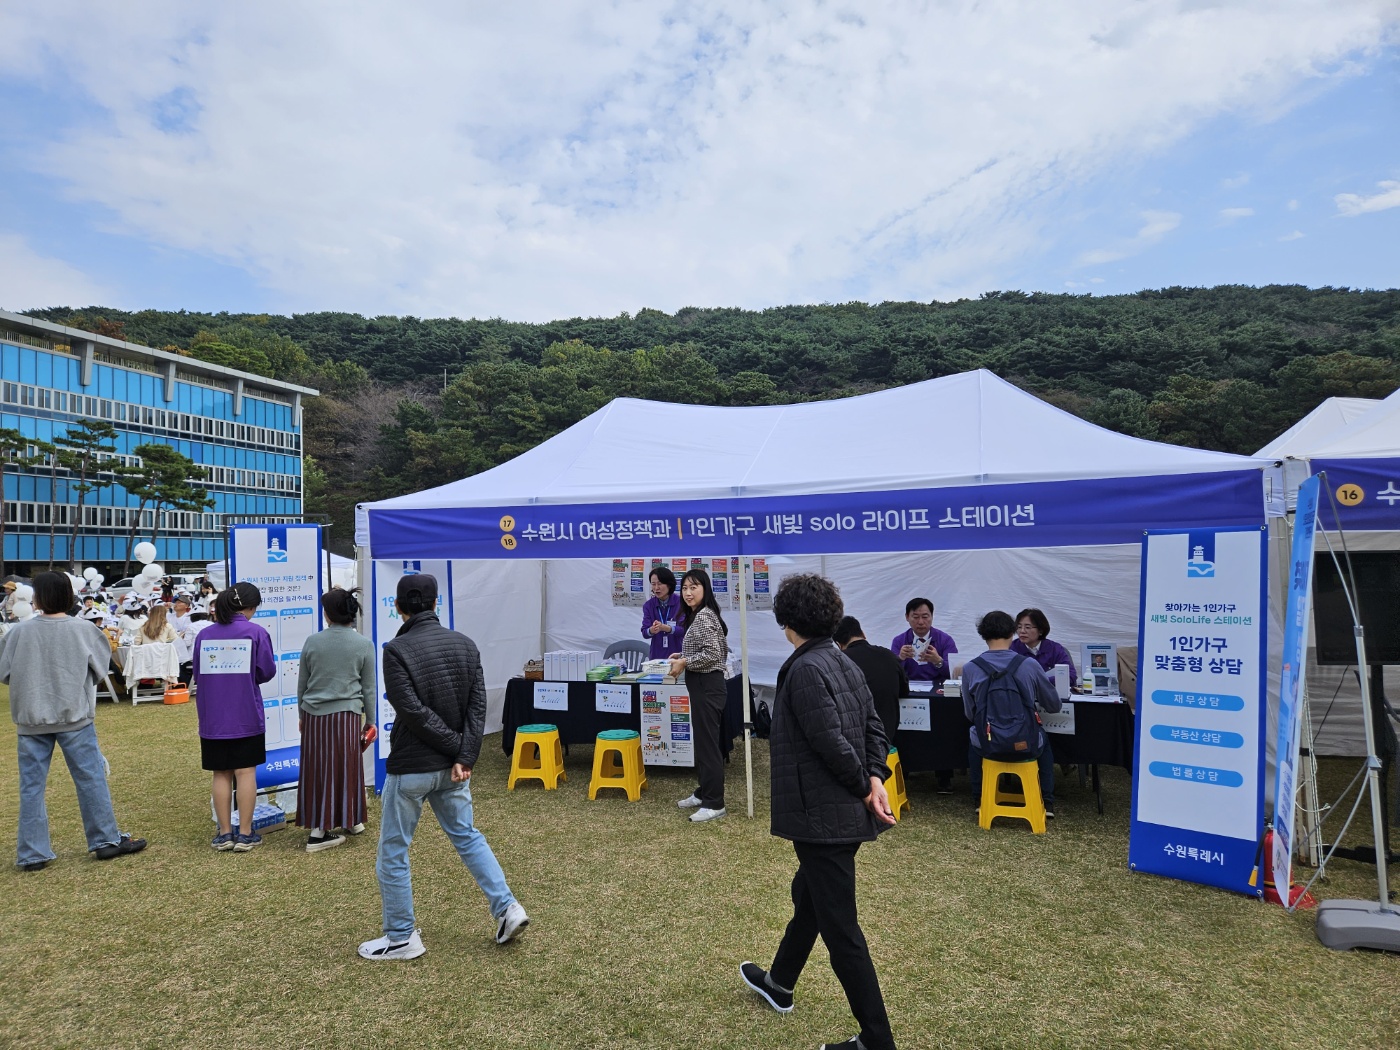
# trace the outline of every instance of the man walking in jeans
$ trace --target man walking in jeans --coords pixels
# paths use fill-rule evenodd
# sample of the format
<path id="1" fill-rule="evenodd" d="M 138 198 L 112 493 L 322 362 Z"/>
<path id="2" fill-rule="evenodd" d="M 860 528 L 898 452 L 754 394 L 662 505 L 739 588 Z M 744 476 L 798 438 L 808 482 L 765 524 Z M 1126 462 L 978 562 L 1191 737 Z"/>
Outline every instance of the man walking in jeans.
<path id="1" fill-rule="evenodd" d="M 525 911 L 509 891 L 504 874 L 483 834 L 474 827 L 469 777 L 479 754 L 486 710 L 484 679 L 479 651 L 471 639 L 443 627 L 436 616 L 437 580 L 427 573 L 403 576 L 397 586 L 396 607 L 404 623 L 383 651 L 385 690 L 395 713 L 382 803 L 380 840 L 376 870 L 382 899 L 384 936 L 360 944 L 359 955 L 373 961 L 417 958 L 427 951 L 415 923 L 407 853 L 425 801 L 432 807 L 435 817 L 488 900 L 496 925 L 495 939 L 500 945 L 509 941 L 530 922 Z"/>

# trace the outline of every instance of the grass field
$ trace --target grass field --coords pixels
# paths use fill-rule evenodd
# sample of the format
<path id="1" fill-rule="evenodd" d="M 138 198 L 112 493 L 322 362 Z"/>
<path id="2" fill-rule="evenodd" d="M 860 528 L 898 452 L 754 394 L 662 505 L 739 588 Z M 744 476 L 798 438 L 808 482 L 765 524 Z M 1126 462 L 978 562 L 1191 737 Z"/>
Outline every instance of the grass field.
<path id="1" fill-rule="evenodd" d="M 209 848 L 208 775 L 199 770 L 194 707 L 102 705 L 97 718 L 121 826 L 151 840 L 145 853 L 101 864 L 86 856 L 71 780 L 57 759 L 48 790 L 57 861 L 38 874 L 12 867 L 18 787 L 13 744 L 0 751 L 0 817 L 11 862 L 0 878 L 6 920 L 0 951 L 0 1045 L 20 1047 L 810 1047 L 853 1034 L 853 1024 L 820 945 L 798 988 L 796 1012 L 779 1017 L 739 985 L 736 966 L 746 958 L 767 965 L 788 916 L 792 849 L 768 834 L 766 744 L 756 744 L 757 820 L 744 818 L 742 751 L 729 770 L 729 819 L 692 827 L 673 805 L 693 784 L 683 772 L 653 772 L 641 802 L 585 799 L 592 751 L 575 747 L 560 791 L 504 788 L 508 763 L 491 736 L 473 779 L 477 815 L 533 923 L 517 944 L 498 948 L 483 899 L 433 821 L 425 817 L 412 853 L 417 912 L 428 954 L 413 962 L 373 964 L 356 957 L 357 942 L 379 934 L 379 900 L 373 872 L 378 808 L 371 802 L 370 834 L 310 857 L 297 828 L 274 833 L 252 854 L 216 854 Z M 1130 873 L 1126 867 L 1130 781 L 1122 770 L 1108 770 L 1104 817 L 1075 778 L 1060 778 L 1058 817 L 1043 838 L 1013 825 L 981 831 L 966 798 L 934 795 L 931 780 L 911 778 L 912 816 L 859 854 L 859 905 L 901 1047 L 1260 1046 L 1399 1046 L 1400 957 L 1327 951 L 1315 940 L 1313 918 L 1221 891 Z M 1374 868 L 1337 861 L 1321 897 L 1375 897 Z M 1326 765 L 1323 783 L 1341 787 L 1359 763 L 1337 760 Z"/>

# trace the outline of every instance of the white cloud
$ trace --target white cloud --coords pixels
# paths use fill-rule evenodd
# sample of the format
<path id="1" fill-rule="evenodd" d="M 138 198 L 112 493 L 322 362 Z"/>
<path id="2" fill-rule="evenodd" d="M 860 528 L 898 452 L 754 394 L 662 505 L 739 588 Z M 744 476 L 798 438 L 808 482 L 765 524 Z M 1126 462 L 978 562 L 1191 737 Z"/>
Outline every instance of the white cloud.
<path id="1" fill-rule="evenodd" d="M 1295 230 L 1279 237 L 1277 241 L 1284 242 L 1289 242 L 1304 238 L 1305 236 L 1300 230 Z"/>
<path id="2" fill-rule="evenodd" d="M 61 304 L 82 306 L 111 300 L 111 291 L 79 270 L 62 261 L 44 256 L 36 252 L 23 237 L 16 234 L 0 232 L 0 308 L 12 312 Z"/>
<path id="3" fill-rule="evenodd" d="M 1155 245 L 1180 225 L 1182 216 L 1178 213 L 1162 211 L 1145 211 L 1140 214 L 1144 223 L 1135 236 L 1113 247 L 1092 250 L 1080 256 L 1078 263 L 1083 266 L 1101 265 L 1133 256 Z"/>
<path id="4" fill-rule="evenodd" d="M 1301 203 L 1296 199 L 1290 199 L 1287 203 L 1286 208 L 1290 211 L 1297 211 Z"/>
<path id="5" fill-rule="evenodd" d="M 1233 177 L 1222 179 L 1220 184 L 1222 188 L 1229 189 L 1235 189 L 1240 188 L 1248 184 L 1251 177 L 1249 173 L 1242 173 Z"/>
<path id="6" fill-rule="evenodd" d="M 693 305 L 958 296 L 989 288 L 1008 263 L 1043 251 L 1067 190 L 1172 144 L 1221 113 L 1283 111 L 1298 85 L 1377 45 L 1395 19 L 1391 0 L 1250 0 L 1215 6 L 1176 0 L 1091 0 L 1078 4 L 840 6 L 701 0 L 664 7 L 639 0 L 464 5 L 446 0 L 328 5 L 271 3 L 102 5 L 52 0 L 0 11 L 0 66 L 38 89 L 84 93 L 101 111 L 37 153 L 40 167 L 78 201 L 106 209 L 114 230 L 244 267 L 292 307 L 540 318 Z M 1181 220 L 1165 212 L 1126 243 L 1100 250 L 1115 259 L 1152 245 Z"/>
<path id="7" fill-rule="evenodd" d="M 1254 209 L 1249 207 L 1236 207 L 1221 209 L 1220 215 L 1225 221 L 1230 221 L 1254 215 Z"/>
<path id="8" fill-rule="evenodd" d="M 1349 193 L 1339 194 L 1333 197 L 1340 217 L 1353 217 L 1368 213 L 1400 207 L 1400 181 L 1383 181 L 1378 183 L 1381 192 L 1368 196 Z"/>

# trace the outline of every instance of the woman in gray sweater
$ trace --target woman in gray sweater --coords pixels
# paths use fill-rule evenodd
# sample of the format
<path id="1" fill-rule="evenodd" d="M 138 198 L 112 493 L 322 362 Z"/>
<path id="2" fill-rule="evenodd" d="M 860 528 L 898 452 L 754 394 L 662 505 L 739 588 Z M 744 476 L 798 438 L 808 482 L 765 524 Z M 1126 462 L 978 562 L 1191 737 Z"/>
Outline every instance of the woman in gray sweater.
<path id="1" fill-rule="evenodd" d="M 63 573 L 45 572 L 33 578 L 34 602 L 39 614 L 10 628 L 0 640 L 0 681 L 9 685 L 12 718 L 17 727 L 20 788 L 20 814 L 17 839 L 17 864 L 26 871 L 41 871 L 53 858 L 45 794 L 48 773 L 55 745 L 61 748 L 75 786 L 89 851 L 102 861 L 145 849 L 146 841 L 119 832 L 106 777 L 106 764 L 100 750 L 95 729 L 96 684 L 107 672 L 110 648 L 104 634 L 92 624 L 68 615 L 75 601 L 70 580 Z"/>
<path id="2" fill-rule="evenodd" d="M 300 657 L 298 692 L 301 732 L 301 752 L 296 823 L 311 830 L 305 850 L 315 852 L 343 844 L 346 837 L 333 831 L 343 828 L 354 834 L 363 833 L 366 814 L 365 788 L 361 742 L 372 720 L 377 681 L 373 643 L 358 633 L 354 626 L 360 612 L 358 592 L 335 587 L 322 596 L 321 606 L 329 626 L 305 642 Z"/>

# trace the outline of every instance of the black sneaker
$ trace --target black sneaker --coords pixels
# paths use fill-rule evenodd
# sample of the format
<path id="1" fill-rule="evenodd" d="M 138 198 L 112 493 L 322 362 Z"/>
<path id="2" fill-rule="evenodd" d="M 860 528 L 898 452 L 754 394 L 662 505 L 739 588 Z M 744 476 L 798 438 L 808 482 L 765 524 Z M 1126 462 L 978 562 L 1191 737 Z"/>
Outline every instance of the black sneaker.
<path id="1" fill-rule="evenodd" d="M 793 1008 L 793 992 L 779 989 L 769 983 L 767 972 L 753 962 L 745 961 L 740 966 L 741 979 L 752 990 L 758 994 L 779 1013 L 790 1013 Z"/>
<path id="2" fill-rule="evenodd" d="M 109 860 L 124 855 L 138 853 L 146 848 L 148 842 L 144 839 L 135 839 L 124 833 L 118 843 L 101 846 L 94 851 L 97 860 Z"/>
<path id="3" fill-rule="evenodd" d="M 28 872 L 37 872 L 45 869 L 49 862 L 46 860 L 40 860 L 20 865 L 21 869 Z"/>
<path id="4" fill-rule="evenodd" d="M 1047 819 L 1055 819 L 1055 814 L 1054 806 L 1053 802 L 1047 802 L 1044 806 Z"/>
<path id="5" fill-rule="evenodd" d="M 819 1050 L 865 1050 L 864 1044 L 860 1040 L 858 1035 L 852 1037 L 848 1040 L 838 1043 L 822 1043 Z"/>
<path id="6" fill-rule="evenodd" d="M 942 795 L 953 794 L 953 787 L 951 781 L 939 781 L 936 786 L 936 793 Z M 832 1044 L 835 1045 L 846 1045 L 844 1044 Z"/>

